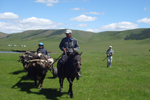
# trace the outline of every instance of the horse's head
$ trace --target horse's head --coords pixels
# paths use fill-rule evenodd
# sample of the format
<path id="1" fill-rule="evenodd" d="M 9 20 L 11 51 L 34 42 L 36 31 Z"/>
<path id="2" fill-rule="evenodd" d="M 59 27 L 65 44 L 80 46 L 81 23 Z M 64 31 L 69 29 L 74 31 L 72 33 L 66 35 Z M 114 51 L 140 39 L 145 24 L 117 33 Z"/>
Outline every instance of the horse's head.
<path id="1" fill-rule="evenodd" d="M 81 68 L 81 57 L 80 57 L 82 53 L 81 51 L 80 55 L 78 52 L 76 52 L 73 60 L 73 64 L 74 66 L 77 70 L 77 72 L 79 72 Z"/>

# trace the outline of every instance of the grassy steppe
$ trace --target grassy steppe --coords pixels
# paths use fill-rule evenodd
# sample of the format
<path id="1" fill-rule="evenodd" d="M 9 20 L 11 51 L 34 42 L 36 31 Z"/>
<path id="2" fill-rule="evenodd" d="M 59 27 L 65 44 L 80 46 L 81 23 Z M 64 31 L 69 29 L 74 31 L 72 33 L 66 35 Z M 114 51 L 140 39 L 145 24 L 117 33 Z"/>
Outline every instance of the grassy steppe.
<path id="1" fill-rule="evenodd" d="M 80 48 L 80 53 L 82 50 L 83 54 L 81 57 L 82 59 L 82 77 L 77 81 L 76 79 L 73 83 L 73 87 L 74 97 L 72 100 L 149 100 L 150 96 L 150 76 L 149 72 L 150 68 L 150 56 L 149 47 L 150 39 L 141 40 L 135 41 L 137 40 L 129 40 L 125 41 L 122 39 L 113 39 L 105 41 L 100 38 L 97 42 L 95 36 L 95 42 L 93 38 L 93 40 L 86 42 L 88 43 L 83 43 L 79 42 Z M 17 62 L 20 54 L 0 54 L 0 89 L 0 100 L 42 100 L 70 100 L 70 98 L 67 94 L 69 84 L 65 78 L 64 84 L 63 93 L 59 93 L 59 85 L 58 78 L 52 79 L 52 75 L 49 71 L 44 81 L 43 88 L 42 90 L 33 87 L 33 80 L 30 80 L 26 75 L 28 74 L 24 70 L 21 63 Z M 106 68 L 106 60 L 103 62 L 102 60 L 106 57 L 105 53 L 109 45 L 112 45 L 115 52 L 113 59 L 112 68 Z M 55 45 L 53 49 L 50 45 L 45 39 L 45 46 L 48 50 L 59 51 L 57 42 L 54 42 Z M 56 58 L 61 54 L 57 53 L 55 54 L 49 54 L 54 58 Z M 37 46 L 33 46 L 32 48 L 29 49 L 36 50 Z M 56 67 L 56 64 L 53 66 Z"/>

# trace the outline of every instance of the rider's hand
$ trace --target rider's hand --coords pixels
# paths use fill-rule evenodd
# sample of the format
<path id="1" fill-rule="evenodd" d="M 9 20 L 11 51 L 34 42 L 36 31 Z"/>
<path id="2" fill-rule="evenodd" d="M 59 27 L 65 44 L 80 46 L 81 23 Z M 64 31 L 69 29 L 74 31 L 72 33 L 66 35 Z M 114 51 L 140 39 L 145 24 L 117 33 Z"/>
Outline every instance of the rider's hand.
<path id="1" fill-rule="evenodd" d="M 109 54 L 106 55 L 109 56 Z"/>
<path id="2" fill-rule="evenodd" d="M 69 48 L 64 48 L 64 51 L 67 51 L 68 49 Z"/>

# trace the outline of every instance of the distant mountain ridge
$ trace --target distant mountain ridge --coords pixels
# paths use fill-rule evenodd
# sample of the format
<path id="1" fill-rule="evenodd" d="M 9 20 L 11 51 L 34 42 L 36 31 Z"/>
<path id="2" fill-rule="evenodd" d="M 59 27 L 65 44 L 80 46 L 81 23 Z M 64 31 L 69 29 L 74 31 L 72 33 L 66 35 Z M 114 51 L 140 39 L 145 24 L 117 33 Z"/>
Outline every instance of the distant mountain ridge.
<path id="1" fill-rule="evenodd" d="M 66 29 L 62 29 L 56 30 L 53 29 L 49 30 L 30 30 L 18 33 L 9 34 L 4 37 L 3 40 L 1 38 L 0 40 L 5 41 L 5 40 L 10 41 L 17 41 L 15 42 L 24 41 L 31 41 L 35 40 L 40 41 L 60 41 L 64 36 L 65 38 L 65 33 Z M 92 36 L 95 33 L 91 32 L 76 30 L 71 30 L 73 31 L 72 35 L 73 33 L 73 37 L 79 39 L 80 42 L 85 42 L 89 40 Z"/>
<path id="2" fill-rule="evenodd" d="M 98 38 L 99 37 L 101 37 L 102 40 L 103 38 L 106 39 L 117 39 L 132 40 L 142 40 L 148 38 L 150 38 L 150 28 L 143 28 L 139 29 L 128 30 L 122 31 L 112 31 L 100 32 L 94 36 Z"/>
<path id="3" fill-rule="evenodd" d="M 130 35 L 125 37 L 124 39 L 127 40 L 140 40 L 150 38 L 150 29 L 146 29 L 142 31 L 138 34 L 131 33 Z"/>
<path id="4" fill-rule="evenodd" d="M 146 28 L 144 29 L 137 29 L 121 31 L 108 31 L 96 33 L 92 32 L 76 30 L 72 30 L 73 32 L 73 36 L 78 39 L 81 41 L 79 42 L 95 41 L 111 39 L 119 39 L 130 40 L 128 39 L 135 40 L 141 40 L 143 39 L 150 38 L 150 28 Z M 29 40 L 35 40 L 33 39 L 38 40 L 36 39 L 41 40 L 58 40 L 63 39 L 61 38 L 65 36 L 64 34 L 66 29 L 62 29 L 56 30 L 57 29 L 53 29 L 49 30 L 30 30 L 18 33 L 8 34 L 0 32 L 0 39 L 3 39 L 9 41 L 15 40 L 14 41 L 20 40 L 24 41 Z"/>

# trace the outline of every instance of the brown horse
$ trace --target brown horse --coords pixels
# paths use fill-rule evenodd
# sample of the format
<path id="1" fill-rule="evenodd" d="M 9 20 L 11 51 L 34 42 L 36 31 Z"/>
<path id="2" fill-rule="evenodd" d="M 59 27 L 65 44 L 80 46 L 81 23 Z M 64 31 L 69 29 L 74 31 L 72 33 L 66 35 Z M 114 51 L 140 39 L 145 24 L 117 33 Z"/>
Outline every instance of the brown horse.
<path id="1" fill-rule="evenodd" d="M 23 66 L 26 70 L 27 72 L 28 70 L 28 75 L 33 77 L 34 81 L 34 85 L 38 87 L 38 85 L 40 85 L 40 89 L 44 88 L 43 87 L 42 84 L 43 86 L 43 82 L 46 75 L 47 69 L 51 69 L 49 67 L 50 63 L 48 62 L 46 57 L 45 56 L 41 54 L 41 55 L 36 54 L 36 53 L 27 52 L 21 56 L 20 55 L 20 59 L 17 61 L 21 61 L 23 65 Z M 39 78 L 39 82 L 37 85 L 37 76 Z"/>
<path id="2" fill-rule="evenodd" d="M 60 72 L 58 77 L 59 77 L 60 88 L 60 92 L 62 92 L 64 78 L 68 78 L 67 79 L 69 83 L 69 88 L 68 93 L 72 99 L 73 97 L 73 92 L 72 88 L 73 82 L 75 78 L 76 77 L 78 81 L 77 73 L 80 71 L 81 67 L 81 57 L 80 57 L 82 53 L 79 54 L 78 52 L 73 52 L 73 54 L 71 54 L 68 58 L 68 59 L 64 65 L 65 66 L 61 66 L 60 68 Z M 59 61 L 57 64 L 57 68 L 59 65 Z"/>

